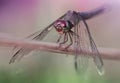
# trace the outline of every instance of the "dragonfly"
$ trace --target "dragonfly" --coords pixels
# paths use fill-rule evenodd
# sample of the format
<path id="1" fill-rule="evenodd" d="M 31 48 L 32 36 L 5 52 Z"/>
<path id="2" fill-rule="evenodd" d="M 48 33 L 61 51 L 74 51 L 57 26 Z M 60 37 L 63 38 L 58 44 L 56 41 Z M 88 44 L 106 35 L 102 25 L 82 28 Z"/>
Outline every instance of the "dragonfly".
<path id="1" fill-rule="evenodd" d="M 87 12 L 81 12 L 73 11 L 69 11 L 64 14 L 53 22 L 48 26 L 41 31 L 41 30 L 36 32 L 32 34 L 28 37 L 27 38 L 33 37 L 32 38 L 32 40 L 35 40 L 40 41 L 44 39 L 49 32 L 53 29 L 55 29 L 59 34 L 59 38 L 58 36 L 57 43 L 60 43 L 58 44 L 63 45 L 67 43 L 69 40 L 69 44 L 65 47 L 65 50 L 72 46 L 74 47 L 74 53 L 75 57 L 74 64 L 76 71 L 78 71 L 81 64 L 80 60 L 82 60 L 82 58 L 78 52 L 84 50 L 91 50 L 93 55 L 92 56 L 93 61 L 95 64 L 97 70 L 99 74 L 102 74 L 104 72 L 103 67 L 104 66 L 103 61 L 100 54 L 94 41 L 90 31 L 87 22 L 85 21 L 105 12 L 106 8 L 102 6 L 102 7 L 97 8 Z M 28 54 L 33 50 L 20 47 L 13 55 L 9 62 L 10 64 L 16 62 L 14 61 L 19 60 L 24 56 Z M 85 27 L 81 27 L 81 22 L 82 24 Z M 83 56 L 86 56 L 84 53 Z"/>

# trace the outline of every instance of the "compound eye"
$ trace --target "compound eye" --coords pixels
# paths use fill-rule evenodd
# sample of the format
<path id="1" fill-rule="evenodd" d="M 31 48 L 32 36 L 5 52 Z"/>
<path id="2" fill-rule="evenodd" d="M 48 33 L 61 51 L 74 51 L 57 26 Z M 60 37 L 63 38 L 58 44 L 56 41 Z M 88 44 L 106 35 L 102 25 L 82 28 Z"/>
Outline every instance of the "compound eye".
<path id="1" fill-rule="evenodd" d="M 60 26 L 65 27 L 65 24 L 63 23 L 60 24 L 62 25 Z"/>
<path id="2" fill-rule="evenodd" d="M 63 20 L 57 20 L 54 25 L 54 26 L 58 32 L 64 32 L 64 28 L 66 27 L 66 22 Z"/>
<path id="3" fill-rule="evenodd" d="M 61 25 L 57 25 L 56 30 L 59 32 L 63 31 L 63 29 Z"/>

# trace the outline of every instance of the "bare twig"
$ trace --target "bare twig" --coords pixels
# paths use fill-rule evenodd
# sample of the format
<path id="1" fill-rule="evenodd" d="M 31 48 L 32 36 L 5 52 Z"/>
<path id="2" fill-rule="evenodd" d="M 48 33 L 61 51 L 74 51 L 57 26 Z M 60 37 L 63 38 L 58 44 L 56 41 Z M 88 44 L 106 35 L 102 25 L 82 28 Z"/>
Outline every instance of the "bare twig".
<path id="1" fill-rule="evenodd" d="M 41 42 L 36 41 L 30 40 L 32 41 L 28 40 L 23 40 L 7 37 L 0 37 L 0 46 L 17 46 L 30 49 L 37 50 L 47 51 L 57 53 L 67 54 L 71 54 L 72 56 L 73 52 L 74 54 L 73 47 L 68 48 L 67 52 L 66 50 L 64 50 L 65 45 L 61 46 L 58 46 L 60 45 L 55 43 Z M 120 49 L 105 48 L 98 48 L 99 51 L 103 59 L 116 60 L 120 60 Z M 81 53 L 85 54 L 92 55 L 92 52 L 88 50 L 83 50 L 83 51 L 78 53 L 83 54 Z"/>

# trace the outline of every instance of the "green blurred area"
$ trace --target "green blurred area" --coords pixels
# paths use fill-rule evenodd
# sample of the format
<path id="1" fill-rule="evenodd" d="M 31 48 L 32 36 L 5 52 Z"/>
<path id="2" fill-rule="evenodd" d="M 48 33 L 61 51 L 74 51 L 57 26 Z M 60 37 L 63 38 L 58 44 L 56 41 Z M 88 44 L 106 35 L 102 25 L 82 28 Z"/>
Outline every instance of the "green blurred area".
<path id="1" fill-rule="evenodd" d="M 45 69 L 37 68 L 39 69 L 28 71 L 30 72 L 24 71 L 20 72 L 16 72 L 15 68 L 14 70 L 5 70 L 7 69 L 0 70 L 0 83 L 114 83 L 112 82 L 119 83 L 120 81 L 119 79 L 119 81 L 113 80 L 108 79 L 108 80 L 104 77 L 100 76 L 99 78 L 97 75 L 97 77 L 93 75 L 90 75 L 90 73 L 85 75 L 79 75 L 75 74 L 77 75 L 73 74 L 74 75 L 65 72 L 67 70 L 60 72 L 53 71 L 52 69 L 47 70 L 49 69 Z M 28 68 L 27 70 L 29 70 Z"/>
<path id="2" fill-rule="evenodd" d="M 19 62 L 13 63 L 15 64 L 11 64 L 7 65 L 10 67 L 1 66 L 0 75 L 0 83 L 115 83 L 119 83 L 120 81 L 119 79 L 115 79 L 115 77 L 109 76 L 109 79 L 106 74 L 105 72 L 105 75 L 101 76 L 97 73 L 97 71 L 94 67 L 94 63 L 92 66 L 90 63 L 90 65 L 86 71 L 78 74 L 79 73 L 75 71 L 73 63 L 73 56 L 67 56 L 67 57 L 63 55 L 57 55 L 53 53 L 49 53 L 52 56 L 47 55 L 48 53 L 44 53 L 44 52 L 39 55 L 35 54 L 36 56 L 29 57 L 25 58 Z M 31 60 L 32 58 L 32 62 Z"/>
<path id="3" fill-rule="evenodd" d="M 0 83 L 97 83 L 95 82 L 100 83 L 111 83 L 113 82 L 108 82 L 103 78 L 101 77 L 96 79 L 96 77 L 87 75 L 80 76 L 76 75 L 72 75 L 67 73 L 63 71 L 62 74 L 60 72 L 56 73 L 54 71 L 50 70 L 49 71 L 44 69 L 45 70 L 39 70 L 39 68 L 37 69 L 40 71 L 34 71 L 34 70 L 30 72 L 34 72 L 33 71 L 35 72 L 33 73 L 29 73 L 24 71 L 24 72 L 17 73 L 13 71 L 1 70 L 0 73 Z"/>

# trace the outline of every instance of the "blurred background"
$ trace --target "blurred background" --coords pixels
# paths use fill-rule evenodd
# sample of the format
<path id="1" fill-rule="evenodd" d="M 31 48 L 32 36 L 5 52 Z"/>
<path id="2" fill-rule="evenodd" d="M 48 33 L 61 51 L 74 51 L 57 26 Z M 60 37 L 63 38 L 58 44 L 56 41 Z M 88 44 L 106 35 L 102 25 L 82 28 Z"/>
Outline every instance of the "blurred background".
<path id="1" fill-rule="evenodd" d="M 69 10 L 73 10 L 82 12 L 84 11 L 88 11 L 93 9 L 99 7 L 104 4 L 108 4 L 112 5 L 110 11 L 96 17 L 87 21 L 87 22 L 89 26 L 96 43 L 98 47 L 116 48 L 120 49 L 120 43 L 119 45 L 120 39 L 120 26 L 119 22 L 120 18 L 120 0 L 68 0 L 16 0 L 0 0 L 0 33 L 3 33 L 23 39 L 38 30 L 42 30 L 48 25 Z M 92 61 L 90 61 L 90 64 L 87 70 L 84 74 L 78 75 L 74 69 L 73 56 L 68 56 L 61 54 L 47 52 L 43 52 L 41 51 L 32 53 L 25 57 L 20 61 L 13 64 L 9 64 L 9 61 L 12 56 L 13 47 L 2 47 L 1 45 L 0 50 L 0 83 L 53 83 L 97 83 L 120 83 L 120 61 L 104 60 L 105 67 L 105 73 L 103 76 L 99 76 Z M 56 36 L 57 34 L 50 33 L 50 37 L 48 37 L 48 41 L 55 40 L 56 40 Z"/>

